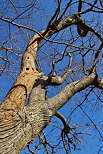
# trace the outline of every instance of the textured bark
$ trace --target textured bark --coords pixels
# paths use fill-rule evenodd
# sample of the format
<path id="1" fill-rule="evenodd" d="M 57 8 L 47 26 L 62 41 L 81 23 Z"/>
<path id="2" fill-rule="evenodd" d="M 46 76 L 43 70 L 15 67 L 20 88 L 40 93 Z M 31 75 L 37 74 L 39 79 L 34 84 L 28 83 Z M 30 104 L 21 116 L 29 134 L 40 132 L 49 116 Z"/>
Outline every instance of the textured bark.
<path id="1" fill-rule="evenodd" d="M 95 74 L 93 73 L 88 76 L 85 77 L 79 81 L 74 82 L 65 87 L 59 94 L 52 98 L 48 99 L 46 99 L 45 94 L 45 89 L 44 91 L 45 84 L 60 84 L 65 80 L 59 77 L 54 77 L 50 79 L 50 77 L 45 80 L 43 78 L 39 80 L 42 76 L 36 69 L 34 65 L 34 61 L 36 56 L 37 49 L 42 40 L 51 35 L 73 24 L 76 24 L 77 22 L 74 15 L 73 15 L 61 21 L 56 25 L 51 25 L 51 28 L 34 35 L 31 39 L 23 56 L 21 65 L 21 69 L 20 73 L 12 87 L 5 98 L 0 106 L 0 153 L 4 154 L 8 153 L 9 154 L 17 154 L 21 152 L 27 145 L 30 141 L 37 137 L 44 128 L 49 122 L 51 117 L 55 114 L 56 110 L 57 110 L 61 107 L 77 92 L 83 89 L 92 84 L 92 83 L 95 78 Z M 29 102 L 29 106 L 24 106 L 26 99 L 30 94 Z M 33 87 L 34 84 L 34 89 Z"/>
<path id="2" fill-rule="evenodd" d="M 83 90 L 93 83 L 96 77 L 96 74 L 94 73 L 89 74 L 91 75 L 86 76 L 80 80 L 73 82 L 69 84 L 60 91 L 60 93 L 59 93 L 55 96 L 51 98 L 46 100 L 46 101 L 49 106 L 49 110 L 50 108 L 53 112 L 54 110 L 54 113 L 63 106 L 64 106 L 69 99 L 76 93 L 82 90 Z"/>

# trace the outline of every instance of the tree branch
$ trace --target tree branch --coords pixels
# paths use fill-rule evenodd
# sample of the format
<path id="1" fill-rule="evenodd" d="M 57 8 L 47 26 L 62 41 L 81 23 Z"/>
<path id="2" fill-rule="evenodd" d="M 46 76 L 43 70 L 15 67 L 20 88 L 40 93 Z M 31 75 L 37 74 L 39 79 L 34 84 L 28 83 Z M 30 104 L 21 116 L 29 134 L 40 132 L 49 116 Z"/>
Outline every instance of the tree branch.
<path id="1" fill-rule="evenodd" d="M 22 107 L 25 103 L 26 98 L 27 98 L 25 93 L 25 89 L 26 88 L 27 93 L 27 97 L 29 95 L 33 87 L 33 84 L 40 78 L 41 74 L 37 71 L 35 66 L 34 65 L 34 61 L 36 57 L 36 53 L 38 48 L 38 46 L 41 42 L 42 41 L 47 37 L 52 35 L 57 32 L 73 24 L 76 24 L 75 16 L 73 15 L 69 17 L 62 20 L 61 22 L 54 26 L 55 25 L 51 25 L 50 29 L 41 31 L 40 33 L 34 30 L 33 31 L 37 33 L 31 38 L 29 43 L 26 49 L 26 51 L 23 56 L 21 64 L 21 69 L 20 73 L 18 77 L 13 85 L 13 87 L 9 92 L 7 96 L 4 100 L 2 104 L 2 108 L 13 109 L 20 108 L 20 106 Z M 0 18 L 2 20 L 12 24 L 19 27 L 25 28 L 31 30 L 33 30 L 32 29 L 25 26 L 20 25 L 6 19 L 2 18 Z M 23 86 L 16 86 L 18 85 L 23 85 L 26 87 L 25 88 Z"/>
<path id="2" fill-rule="evenodd" d="M 69 134 L 69 132 L 72 128 L 68 125 L 68 123 L 66 119 L 61 113 L 57 111 L 55 114 L 55 116 L 61 120 L 64 126 L 64 130 L 66 127 L 66 131 L 67 129 Z"/>
<path id="3" fill-rule="evenodd" d="M 96 75 L 95 73 L 91 73 L 91 74 L 82 78 L 82 79 L 71 83 L 61 90 L 60 93 L 59 93 L 55 96 L 46 100 L 47 105 L 48 103 L 49 108 L 52 112 L 52 116 L 54 115 L 56 111 L 66 104 L 67 101 L 76 93 L 84 89 L 93 83 L 94 79 L 95 79 Z"/>
<path id="4" fill-rule="evenodd" d="M 98 76 L 97 76 L 93 82 L 92 85 L 96 86 L 95 87 L 100 89 L 103 90 L 103 79 L 99 79 Z"/>

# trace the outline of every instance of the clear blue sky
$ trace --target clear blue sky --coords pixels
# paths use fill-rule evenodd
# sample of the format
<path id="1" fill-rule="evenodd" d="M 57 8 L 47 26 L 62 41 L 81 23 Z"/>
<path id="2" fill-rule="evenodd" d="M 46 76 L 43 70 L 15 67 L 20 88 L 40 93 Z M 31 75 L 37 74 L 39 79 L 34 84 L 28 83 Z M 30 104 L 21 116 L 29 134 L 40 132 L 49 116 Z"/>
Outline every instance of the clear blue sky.
<path id="1" fill-rule="evenodd" d="M 47 24 L 53 13 L 56 7 L 54 1 L 52 1 L 44 0 L 44 2 L 38 3 L 38 8 L 34 9 L 35 10 L 31 16 L 34 16 L 35 21 L 32 21 L 32 19 L 29 19 L 29 24 L 26 19 L 21 21 L 17 20 L 14 21 L 17 23 L 22 24 L 33 27 L 35 29 L 40 31 L 41 30 L 45 28 L 46 28 Z M 70 117 L 70 120 L 68 117 L 72 111 L 74 107 L 77 104 L 82 100 L 83 101 L 85 97 L 85 96 L 82 92 L 82 94 L 79 93 L 70 100 L 60 111 L 68 120 L 70 124 L 70 126 L 74 126 L 77 125 L 91 122 L 87 116 L 82 112 L 80 108 L 77 108 L 77 109 L 74 114 Z M 92 135 L 85 135 L 81 137 L 81 141 L 83 141 L 84 145 L 84 149 L 76 151 L 73 151 L 72 154 L 97 154 L 99 149 L 102 144 L 98 139 L 95 139 L 99 136 L 98 131 L 93 130 L 94 126 L 92 124 L 92 130 L 89 126 L 89 128 L 84 128 L 83 131 L 86 132 L 90 133 Z M 16 77 L 19 71 L 20 65 L 20 59 L 18 59 L 17 58 L 15 54 L 9 53 L 9 59 L 13 59 L 9 67 L 9 64 L 8 67 L 8 71 L 10 67 L 10 69 L 15 71 L 16 73 L 12 74 L 13 76 L 7 73 L 5 73 L 1 76 L 0 85 L 0 100 L 1 102 L 9 90 L 14 81 L 15 80 L 11 77 Z M 8 35 L 11 33 L 13 36 L 13 43 L 17 42 L 17 47 L 15 48 L 25 50 L 27 43 L 30 37 L 33 33 L 29 31 L 27 36 L 26 31 L 27 30 L 21 30 L 22 38 L 20 36 L 19 40 L 17 37 L 19 36 L 18 34 L 20 31 L 16 29 L 17 27 L 11 25 L 10 24 L 8 29 L 5 28 L 9 25 L 6 23 L 5 27 L 1 27 L 0 34 L 0 41 L 5 41 L 8 39 Z M 95 102 L 96 102 L 94 93 L 91 93 L 88 98 L 87 102 L 85 101 L 83 108 L 90 117 L 92 117 L 93 122 L 96 123 L 103 121 L 102 119 L 103 115 L 101 105 L 97 105 L 97 109 L 96 111 L 96 107 L 94 111 L 93 103 L 96 104 Z M 47 65 L 51 63 L 49 58 L 44 60 L 41 64 L 41 66 L 43 62 L 44 67 L 42 67 L 43 73 L 44 71 L 47 75 L 50 71 L 51 66 Z M 51 97 L 55 95 L 59 91 L 61 87 L 58 89 L 53 87 L 49 87 L 50 93 L 48 93 L 48 96 Z M 6 9 L 6 14 L 7 16 L 12 15 L 13 19 L 14 18 L 18 15 L 14 13 L 17 11 L 14 9 L 10 11 L 10 9 Z M 55 52 L 50 50 L 52 50 L 50 45 L 50 48 L 48 43 L 47 43 L 40 49 L 44 50 L 48 54 L 50 54 L 50 52 Z M 54 134 L 50 135 L 50 139 L 59 141 L 57 140 L 58 132 L 60 136 L 60 129 L 57 129 L 57 131 L 54 131 Z M 67 59 L 64 59 L 64 62 L 57 64 L 56 68 L 59 69 L 59 67 L 63 68 L 65 64 L 65 66 L 68 64 Z M 76 5 L 74 4 L 71 8 L 71 12 L 66 12 L 66 16 L 71 14 L 72 12 L 76 12 L 77 10 Z M 62 122 L 56 120 L 58 119 L 54 117 L 52 122 L 56 121 L 59 122 L 55 125 L 58 127 L 62 126 Z M 51 123 L 45 130 L 45 132 L 49 132 L 52 127 L 53 129 L 54 123 Z M 69 40 L 69 34 L 68 29 L 63 35 Z M 62 45 L 61 46 L 55 46 L 55 51 L 57 47 L 61 52 L 64 48 Z M 65 154 L 64 150 L 60 150 L 55 154 Z M 25 1 L 19 1 L 18 5 L 20 2 L 21 6 L 25 6 Z M 63 0 L 63 5 L 62 10 L 68 1 L 67 0 Z M 28 152 L 27 148 L 20 154 L 28 154 Z M 24 11 L 23 7 L 22 9 L 18 9 L 19 14 Z M 22 17 L 26 17 L 30 12 L 26 12 Z M 40 5 L 43 10 L 38 11 L 35 9 L 38 9 Z M 87 15 L 85 19 L 85 20 L 90 19 L 91 19 L 89 15 Z M 6 3 L 4 0 L 1 1 L 5 3 L 4 5 L 3 3 L 3 7 L 6 7 Z M 40 151 L 42 152 L 38 151 L 37 154 L 42 154 L 44 150 Z M 4 53 L 0 53 L 0 55 L 5 57 Z M 74 30 L 73 33 L 76 33 L 76 29 L 74 26 Z M 34 26 L 30 23 L 34 22 Z M 43 55 L 42 51 L 39 55 Z M 72 1 L 75 3 L 77 1 L 76 0 Z M 80 61 L 79 60 L 79 56 L 76 60 Z M 103 22 L 103 16 L 101 16 L 102 20 Z M 1 24 L 5 22 L 0 21 Z M 65 86 L 66 82 L 62 85 Z M 0 45 L 2 45 L 2 42 L 0 42 Z M 103 152 L 102 152 L 98 154 L 102 154 Z M 79 77 L 76 78 L 79 79 Z M 97 92 L 96 89 L 95 92 Z M 20 57 L 21 58 L 22 54 Z M 75 60 L 75 55 L 74 58 Z M 16 66 L 15 64 L 16 61 Z M 2 7 L 2 3 L 1 6 Z"/>

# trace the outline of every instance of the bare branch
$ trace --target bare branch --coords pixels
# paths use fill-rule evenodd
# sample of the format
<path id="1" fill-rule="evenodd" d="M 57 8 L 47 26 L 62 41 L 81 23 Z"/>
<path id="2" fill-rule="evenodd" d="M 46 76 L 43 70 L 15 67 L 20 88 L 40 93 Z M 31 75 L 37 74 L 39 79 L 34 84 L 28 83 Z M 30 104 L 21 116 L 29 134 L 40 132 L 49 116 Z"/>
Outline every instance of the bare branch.
<path id="1" fill-rule="evenodd" d="M 46 101 L 49 106 L 50 110 L 54 111 L 53 112 L 52 114 L 54 115 L 56 110 L 60 109 L 64 104 L 66 104 L 67 101 L 76 93 L 84 89 L 90 85 L 91 85 L 94 80 L 96 76 L 96 74 L 94 73 L 89 74 L 91 75 L 86 76 L 80 80 L 78 81 L 73 82 L 71 83 L 61 90 L 62 91 L 55 96 L 46 100 Z"/>
<path id="2" fill-rule="evenodd" d="M 102 140 L 103 138 L 103 136 L 98 128 L 89 115 L 85 112 L 81 106 L 79 106 L 80 108 L 85 114 L 92 123 L 98 132 L 101 138 Z"/>
<path id="3" fill-rule="evenodd" d="M 103 89 L 103 79 L 99 79 L 98 76 L 97 74 L 97 76 L 93 82 L 92 84 L 97 88 L 101 89 L 102 91 Z"/>
<path id="4" fill-rule="evenodd" d="M 69 134 L 69 132 L 72 128 L 68 125 L 68 123 L 66 119 L 61 113 L 57 111 L 55 114 L 55 116 L 59 118 L 62 122 L 64 126 L 65 129 L 66 127 L 66 131 L 67 129 Z"/>
<path id="5" fill-rule="evenodd" d="M 103 39 L 99 33 L 89 26 L 87 25 L 80 19 L 79 14 L 76 15 L 78 16 L 76 16 L 78 21 L 77 26 L 78 24 L 79 29 L 83 30 L 79 33 L 81 35 L 79 36 L 85 37 L 89 31 L 90 31 L 96 35 L 102 43 L 103 41 Z"/>
<path id="6" fill-rule="evenodd" d="M 32 150 L 30 148 L 28 144 L 27 147 L 30 153 L 31 152 L 33 154 L 37 154 Z"/>

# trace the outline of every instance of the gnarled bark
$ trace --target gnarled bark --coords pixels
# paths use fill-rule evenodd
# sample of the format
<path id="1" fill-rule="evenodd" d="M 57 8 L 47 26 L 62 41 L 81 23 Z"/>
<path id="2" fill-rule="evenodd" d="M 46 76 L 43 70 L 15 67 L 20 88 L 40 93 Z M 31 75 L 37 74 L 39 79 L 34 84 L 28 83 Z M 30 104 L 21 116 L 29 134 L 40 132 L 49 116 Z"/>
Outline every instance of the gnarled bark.
<path id="1" fill-rule="evenodd" d="M 92 84 L 95 79 L 96 75 L 95 73 L 91 73 L 90 75 L 86 76 L 80 80 L 69 84 L 57 95 L 52 98 L 48 99 L 46 99 L 45 95 L 45 91 L 44 89 L 45 85 L 52 84 L 61 84 L 64 80 L 66 76 L 64 74 L 64 78 L 58 77 L 49 77 L 43 78 L 41 73 L 38 72 L 35 67 L 34 62 L 36 55 L 37 49 L 42 40 L 51 35 L 73 24 L 77 24 L 78 22 L 75 17 L 75 15 L 73 15 L 61 21 L 56 25 L 51 25 L 50 29 L 45 30 L 37 34 L 36 34 L 31 38 L 29 43 L 23 56 L 21 64 L 21 69 L 20 73 L 12 87 L 5 98 L 0 106 L 0 153 L 4 154 L 9 153 L 16 154 L 21 152 L 27 145 L 30 141 L 37 137 L 44 128 L 49 122 L 51 117 L 55 114 L 56 110 L 57 110 L 63 106 L 75 93 L 86 88 L 87 87 Z M 25 106 L 24 105 L 26 100 L 29 95 L 30 95 L 29 101 L 29 105 Z"/>

